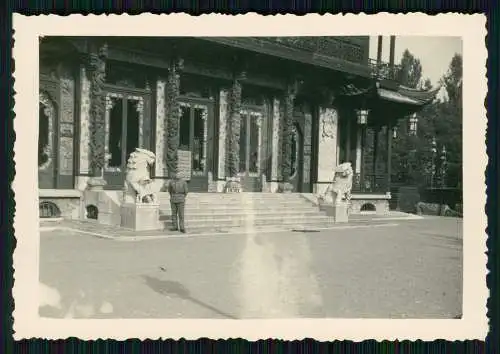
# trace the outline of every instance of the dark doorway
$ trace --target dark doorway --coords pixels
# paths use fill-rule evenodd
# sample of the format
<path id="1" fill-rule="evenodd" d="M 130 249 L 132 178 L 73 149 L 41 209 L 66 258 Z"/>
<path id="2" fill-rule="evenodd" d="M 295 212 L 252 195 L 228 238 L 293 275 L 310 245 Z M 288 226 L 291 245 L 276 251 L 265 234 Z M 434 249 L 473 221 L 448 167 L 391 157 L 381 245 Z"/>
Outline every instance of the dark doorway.
<path id="1" fill-rule="evenodd" d="M 111 90 L 107 93 L 106 101 L 105 126 L 105 148 L 106 154 L 104 168 L 104 177 L 107 182 L 106 189 L 122 189 L 124 184 L 127 162 L 131 154 L 137 148 L 144 148 L 149 150 L 147 143 L 148 137 L 143 136 L 143 131 L 147 117 L 147 111 L 145 107 L 148 99 L 148 95 L 140 95 L 123 92 L 115 92 Z"/>

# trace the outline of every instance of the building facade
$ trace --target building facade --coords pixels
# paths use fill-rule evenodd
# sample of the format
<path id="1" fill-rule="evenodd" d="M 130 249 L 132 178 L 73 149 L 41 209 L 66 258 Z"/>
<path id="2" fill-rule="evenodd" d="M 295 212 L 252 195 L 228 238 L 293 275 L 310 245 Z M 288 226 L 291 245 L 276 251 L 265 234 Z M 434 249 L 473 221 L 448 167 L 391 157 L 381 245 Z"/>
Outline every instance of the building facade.
<path id="1" fill-rule="evenodd" d="M 175 169 L 187 179 L 192 192 L 223 192 L 229 178 L 238 178 L 243 192 L 280 192 L 286 184 L 293 193 L 322 193 L 332 180 L 332 170 L 340 163 L 351 161 L 354 171 L 354 200 L 372 200 L 387 209 L 390 196 L 390 163 L 392 128 L 398 120 L 411 115 L 433 99 L 437 91 L 418 91 L 402 87 L 398 82 L 398 68 L 391 63 L 373 62 L 368 59 L 369 37 L 223 37 L 197 38 L 81 37 L 46 37 L 40 42 L 39 129 L 39 186 L 41 199 L 54 200 L 80 196 L 86 189 L 123 190 L 128 155 L 138 146 L 156 153 L 156 163 L 151 174 L 160 189 Z"/>

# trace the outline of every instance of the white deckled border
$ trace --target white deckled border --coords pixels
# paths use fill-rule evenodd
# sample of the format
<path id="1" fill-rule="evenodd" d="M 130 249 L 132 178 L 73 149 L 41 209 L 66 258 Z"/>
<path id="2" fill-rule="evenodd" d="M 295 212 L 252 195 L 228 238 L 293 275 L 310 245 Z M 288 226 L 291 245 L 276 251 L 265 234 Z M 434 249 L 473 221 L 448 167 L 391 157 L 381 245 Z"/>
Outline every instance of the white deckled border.
<path id="1" fill-rule="evenodd" d="M 485 145 L 486 119 L 484 100 L 487 90 L 486 74 L 485 19 L 483 15 L 446 14 L 431 16 L 420 14 L 401 15 L 384 14 L 372 15 L 317 15 L 295 16 L 291 15 L 263 16 L 252 14 L 235 16 L 205 15 L 197 17 L 181 14 L 167 15 L 144 14 L 137 16 L 122 15 L 94 16 L 75 15 L 60 17 L 54 15 L 25 17 L 14 13 L 13 20 L 15 39 L 13 53 L 16 62 L 15 83 L 14 87 L 16 94 L 14 129 L 18 132 L 15 143 L 16 175 L 12 187 L 16 193 L 15 227 L 17 244 L 14 254 L 15 282 L 13 292 L 16 304 L 14 315 L 14 339 L 37 337 L 53 339 L 75 336 L 83 339 L 112 338 L 116 339 L 137 338 L 143 339 L 165 337 L 195 339 L 200 337 L 219 338 L 233 338 L 240 337 L 252 340 L 263 338 L 298 339 L 309 337 L 319 340 L 344 339 L 358 341 L 366 339 L 387 340 L 484 339 L 487 332 L 486 301 L 488 294 L 485 278 L 486 272 L 486 217 L 484 213 L 485 197 L 484 171 L 487 161 Z M 306 319 L 277 320 L 51 320 L 39 318 L 36 298 L 38 293 L 38 269 L 39 229 L 37 193 L 37 157 L 35 153 L 38 132 L 36 124 L 32 124 L 38 105 L 38 84 L 34 77 L 38 77 L 38 35 L 137 36 L 227 36 L 229 27 L 231 36 L 340 35 L 409 35 L 462 36 L 464 61 L 464 156 L 464 274 L 463 319 L 457 320 Z"/>

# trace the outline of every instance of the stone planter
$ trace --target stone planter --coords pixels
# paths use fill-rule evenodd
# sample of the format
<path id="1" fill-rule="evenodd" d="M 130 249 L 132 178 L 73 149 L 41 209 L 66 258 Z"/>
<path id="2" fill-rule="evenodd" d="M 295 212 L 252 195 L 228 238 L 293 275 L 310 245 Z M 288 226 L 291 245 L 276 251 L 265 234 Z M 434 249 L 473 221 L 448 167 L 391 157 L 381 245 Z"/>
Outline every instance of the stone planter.
<path id="1" fill-rule="evenodd" d="M 294 188 L 292 184 L 287 182 L 283 182 L 278 185 L 278 193 L 292 193 Z"/>
<path id="2" fill-rule="evenodd" d="M 93 191 L 99 191 L 103 190 L 107 183 L 103 178 L 99 177 L 91 177 L 87 182 L 88 190 Z"/>
<path id="3" fill-rule="evenodd" d="M 239 178 L 228 178 L 224 187 L 224 193 L 241 193 L 242 191 L 240 180 Z"/>

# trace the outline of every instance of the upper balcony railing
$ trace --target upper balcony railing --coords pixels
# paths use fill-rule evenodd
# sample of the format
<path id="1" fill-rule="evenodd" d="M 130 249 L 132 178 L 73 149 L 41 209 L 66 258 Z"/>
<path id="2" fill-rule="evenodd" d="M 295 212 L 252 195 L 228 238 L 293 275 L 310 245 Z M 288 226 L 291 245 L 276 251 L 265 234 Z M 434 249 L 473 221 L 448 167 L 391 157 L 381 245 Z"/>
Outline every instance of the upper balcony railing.
<path id="1" fill-rule="evenodd" d="M 325 56 L 332 57 L 359 64 L 365 64 L 366 62 L 367 52 L 368 48 L 363 48 L 363 46 L 347 39 L 342 39 L 338 37 L 312 36 L 302 36 L 298 37 L 258 37 L 260 40 L 277 44 L 287 47 Z"/>
<path id="2" fill-rule="evenodd" d="M 400 77 L 401 65 L 392 65 L 392 67 L 389 63 L 383 62 L 379 62 L 373 59 L 369 59 L 369 63 L 367 64 L 371 67 L 372 77 L 373 77 L 379 80 L 384 80 L 399 81 Z"/>

